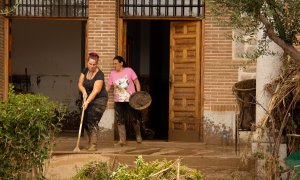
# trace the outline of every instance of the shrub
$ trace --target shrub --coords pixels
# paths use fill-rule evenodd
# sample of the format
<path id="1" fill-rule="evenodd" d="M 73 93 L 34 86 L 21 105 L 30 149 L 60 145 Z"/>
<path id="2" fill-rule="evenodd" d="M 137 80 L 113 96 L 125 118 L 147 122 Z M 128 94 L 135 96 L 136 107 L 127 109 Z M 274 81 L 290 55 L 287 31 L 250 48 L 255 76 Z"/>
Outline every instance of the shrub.
<path id="1" fill-rule="evenodd" d="M 135 168 L 129 168 L 129 166 L 125 164 L 119 164 L 115 171 L 111 172 L 108 167 L 107 163 L 101 162 L 100 163 L 92 162 L 86 165 L 81 169 L 77 173 L 74 177 L 73 180 L 96 179 L 102 179 L 125 180 L 137 180 L 166 179 L 175 179 L 180 178 L 178 179 L 195 180 L 202 180 L 202 176 L 200 172 L 194 169 L 189 168 L 184 165 L 180 164 L 181 158 L 174 161 L 163 160 L 161 161 L 157 160 L 150 162 L 145 162 L 142 157 L 143 156 L 138 156 L 135 161 Z"/>
<path id="2" fill-rule="evenodd" d="M 110 172 L 108 166 L 106 162 L 98 162 L 94 161 L 92 162 L 87 164 L 77 172 L 73 179 L 76 180 L 97 179 L 106 180 L 110 178 Z"/>
<path id="3" fill-rule="evenodd" d="M 49 157 L 49 153 L 53 146 L 53 139 L 55 134 L 61 129 L 60 122 L 64 115 L 65 109 L 62 105 L 51 101 L 45 96 L 29 94 L 15 94 L 12 87 L 10 87 L 8 101 L 0 103 L 0 162 L 0 177 L 7 179 L 18 179 L 35 169 L 38 177 L 42 177 L 42 168 L 44 160 Z"/>
<path id="4" fill-rule="evenodd" d="M 135 161 L 135 166 L 134 168 L 130 168 L 126 165 L 119 165 L 119 167 L 112 174 L 112 179 L 117 180 L 139 180 L 143 179 L 146 180 L 157 179 L 155 180 L 164 179 L 175 179 L 198 180 L 202 180 L 202 176 L 200 172 L 197 170 L 189 168 L 186 166 L 181 164 L 181 159 L 178 159 L 174 161 L 163 160 L 161 161 L 157 160 L 150 162 L 145 162 L 142 157 L 143 156 L 138 156 Z"/>

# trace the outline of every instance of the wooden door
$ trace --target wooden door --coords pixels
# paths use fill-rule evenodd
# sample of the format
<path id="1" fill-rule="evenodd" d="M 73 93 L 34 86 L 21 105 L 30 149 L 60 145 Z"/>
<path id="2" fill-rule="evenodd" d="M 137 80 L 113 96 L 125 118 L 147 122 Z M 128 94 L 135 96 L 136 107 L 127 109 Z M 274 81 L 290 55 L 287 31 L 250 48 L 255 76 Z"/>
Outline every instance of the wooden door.
<path id="1" fill-rule="evenodd" d="M 200 92 L 200 76 L 201 72 L 200 53 L 201 21 L 180 21 L 178 22 L 171 22 L 170 29 L 170 82 L 169 105 L 169 141 L 189 141 L 191 142 L 200 141 L 201 137 L 200 123 L 201 121 Z"/>

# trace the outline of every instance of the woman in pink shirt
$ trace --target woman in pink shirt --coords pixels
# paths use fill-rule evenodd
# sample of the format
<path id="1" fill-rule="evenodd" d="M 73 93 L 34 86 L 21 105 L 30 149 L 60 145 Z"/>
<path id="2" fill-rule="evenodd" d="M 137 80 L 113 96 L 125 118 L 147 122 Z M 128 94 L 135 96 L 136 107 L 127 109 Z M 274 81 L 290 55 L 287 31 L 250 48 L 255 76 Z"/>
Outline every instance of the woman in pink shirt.
<path id="1" fill-rule="evenodd" d="M 126 63 L 123 57 L 119 56 L 115 56 L 113 60 L 115 70 L 111 71 L 108 81 L 106 85 L 106 89 L 108 92 L 112 85 L 114 88 L 114 99 L 115 117 L 117 122 L 119 135 L 119 140 L 118 144 L 122 146 L 126 144 L 126 130 L 125 126 L 126 114 L 124 113 L 128 112 L 129 114 L 130 120 L 133 125 L 135 131 L 136 137 L 136 141 L 141 144 L 142 140 L 140 131 L 140 127 L 141 113 L 133 108 L 129 105 L 129 99 L 130 95 L 136 91 L 140 91 L 141 89 L 140 83 L 135 72 L 129 67 L 127 67 Z"/>

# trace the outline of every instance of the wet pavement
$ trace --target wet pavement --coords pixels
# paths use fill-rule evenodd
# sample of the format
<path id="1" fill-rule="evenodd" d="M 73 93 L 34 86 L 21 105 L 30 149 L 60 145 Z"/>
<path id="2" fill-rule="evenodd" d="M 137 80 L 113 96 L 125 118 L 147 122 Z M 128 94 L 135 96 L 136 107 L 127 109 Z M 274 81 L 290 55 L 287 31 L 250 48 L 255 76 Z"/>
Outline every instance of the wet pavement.
<path id="1" fill-rule="evenodd" d="M 234 146 L 208 145 L 198 142 L 194 143 L 188 142 L 171 142 L 155 140 L 145 140 L 139 144 L 132 140 L 127 141 L 127 144 L 123 147 L 115 145 L 116 142 L 112 141 L 108 141 L 104 142 L 100 140 L 98 142 L 98 147 L 97 151 L 88 151 L 84 149 L 87 147 L 87 141 L 85 137 L 80 137 L 80 147 L 79 145 L 80 152 L 74 152 L 73 150 L 75 149 L 77 141 L 77 137 L 74 133 L 74 135 L 60 136 L 55 139 L 55 147 L 53 153 L 56 154 L 67 154 L 72 153 L 87 154 L 85 153 L 111 155 L 115 154 L 140 155 L 151 155 L 155 156 L 162 155 L 169 156 L 167 155 L 178 156 L 193 156 L 220 157 L 224 156 L 229 157 L 237 157 L 238 153 L 236 151 Z"/>
<path id="2" fill-rule="evenodd" d="M 55 146 L 51 160 L 50 160 L 48 176 L 53 177 L 49 179 L 69 179 L 70 175 L 74 174 L 78 168 L 91 161 L 98 160 L 103 160 L 114 164 L 121 163 L 126 164 L 130 166 L 134 166 L 134 161 L 137 155 L 142 155 L 143 159 L 147 161 L 151 161 L 159 159 L 175 160 L 176 159 L 181 158 L 183 163 L 192 168 L 195 168 L 201 171 L 204 175 L 205 179 L 232 179 L 233 175 L 245 179 L 253 179 L 251 172 L 253 169 L 253 163 L 243 164 L 241 162 L 241 156 L 236 151 L 234 146 L 209 145 L 202 143 L 172 142 L 153 140 L 147 140 L 139 144 L 134 141 L 127 141 L 127 145 L 122 147 L 114 145 L 115 141 L 102 141 L 101 138 L 98 142 L 98 150 L 92 152 L 84 149 L 87 145 L 87 141 L 85 137 L 81 137 L 80 142 L 80 152 L 74 152 L 77 141 L 77 134 L 69 135 L 61 135 L 55 139 Z M 62 174 L 61 169 L 65 169 Z"/>

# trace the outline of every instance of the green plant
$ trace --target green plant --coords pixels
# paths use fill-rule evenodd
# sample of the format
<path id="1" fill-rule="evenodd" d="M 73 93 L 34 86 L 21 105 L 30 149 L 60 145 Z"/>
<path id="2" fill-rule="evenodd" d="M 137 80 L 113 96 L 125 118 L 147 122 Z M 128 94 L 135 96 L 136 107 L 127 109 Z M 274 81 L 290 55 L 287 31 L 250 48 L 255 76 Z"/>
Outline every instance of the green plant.
<path id="1" fill-rule="evenodd" d="M 163 160 L 163 161 L 156 160 L 151 162 L 145 162 L 142 157 L 143 156 L 138 156 L 135 161 L 135 166 L 134 168 L 130 168 L 126 165 L 119 165 L 119 167 L 112 174 L 112 179 L 117 180 L 139 180 L 144 179 L 142 180 L 159 179 L 180 179 L 199 180 L 203 179 L 201 174 L 198 170 L 192 169 L 180 164 L 181 159 L 178 159 L 174 161 Z"/>
<path id="2" fill-rule="evenodd" d="M 72 178 L 75 180 L 95 179 L 101 179 L 105 180 L 109 179 L 110 175 L 110 171 L 106 162 L 98 162 L 94 161 L 87 164 L 77 172 L 77 174 Z"/>
<path id="3" fill-rule="evenodd" d="M 65 107 L 60 104 L 51 101 L 45 96 L 29 94 L 15 94 L 11 85 L 9 93 L 8 101 L 0 103 L 0 162 L 0 177 L 7 179 L 16 179 L 23 178 L 33 171 L 38 178 L 43 178 L 42 173 L 43 161 L 48 158 L 53 145 L 53 140 L 55 133 L 59 132 L 61 128 L 61 121 L 64 115 Z"/>
<path id="4" fill-rule="evenodd" d="M 117 168 L 113 171 L 110 170 L 106 162 L 96 162 L 94 161 L 85 165 L 83 168 L 81 168 L 73 178 L 75 180 L 98 179 L 103 179 L 107 180 L 111 179 L 116 180 L 148 180 L 171 179 L 175 179 L 198 180 L 202 180 L 202 174 L 197 170 L 189 168 L 181 164 L 181 158 L 174 161 L 162 160 L 163 161 L 156 160 L 151 162 L 147 162 L 143 160 L 142 156 L 137 156 L 135 163 L 135 167 L 132 168 L 125 164 L 119 164 Z"/>
<path id="5" fill-rule="evenodd" d="M 256 152 L 251 155 L 254 157 L 260 159 L 265 159 L 264 154 L 263 152 Z"/>

